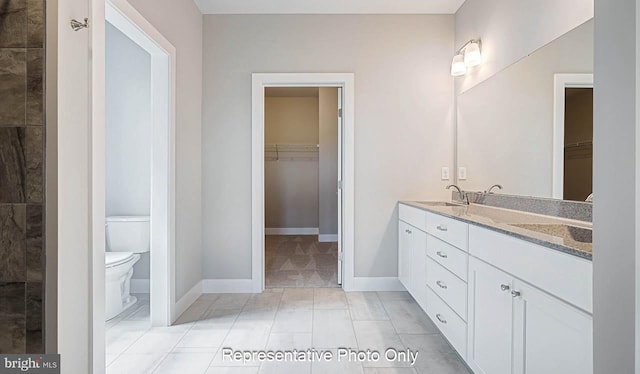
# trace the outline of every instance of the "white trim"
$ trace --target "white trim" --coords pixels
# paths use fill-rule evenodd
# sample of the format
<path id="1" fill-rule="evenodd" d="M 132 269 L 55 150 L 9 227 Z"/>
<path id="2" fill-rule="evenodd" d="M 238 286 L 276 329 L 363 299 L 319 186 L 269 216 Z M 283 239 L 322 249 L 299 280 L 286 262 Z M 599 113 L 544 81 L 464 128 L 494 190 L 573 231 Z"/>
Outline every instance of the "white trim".
<path id="1" fill-rule="evenodd" d="M 197 282 L 187 293 L 176 302 L 175 307 L 175 312 L 174 321 L 182 315 L 202 294 L 202 281 Z"/>
<path id="2" fill-rule="evenodd" d="M 354 277 L 349 288 L 345 288 L 345 291 L 350 292 L 362 292 L 385 291 L 406 291 L 406 288 L 402 284 L 397 277 Z"/>
<path id="3" fill-rule="evenodd" d="M 565 88 L 593 88 L 593 74 L 554 74 L 554 110 L 553 133 L 553 163 L 552 194 L 553 198 L 559 199 L 563 199 L 564 163 L 564 138 L 565 96 Z"/>
<path id="4" fill-rule="evenodd" d="M 254 293 L 253 284 L 252 279 L 204 279 L 202 282 L 202 293 Z"/>
<path id="5" fill-rule="evenodd" d="M 150 292 L 150 280 L 148 279 L 133 279 L 133 277 L 130 281 L 130 293 L 135 294 L 140 293 L 145 294 L 149 294 Z"/>
<path id="6" fill-rule="evenodd" d="M 355 196 L 354 191 L 354 172 L 355 158 L 354 147 L 355 101 L 354 94 L 355 82 L 353 73 L 269 73 L 265 74 L 255 73 L 252 76 L 252 253 L 252 292 L 261 293 L 264 288 L 264 151 L 264 95 L 265 87 L 309 86 L 328 87 L 342 87 L 344 104 L 343 109 L 343 209 L 343 225 L 344 271 L 343 288 L 347 291 L 354 279 L 354 230 L 355 226 L 354 211 Z"/>
<path id="7" fill-rule="evenodd" d="M 337 242 L 338 240 L 338 234 L 319 234 L 318 237 L 318 242 Z"/>
<path id="8" fill-rule="evenodd" d="M 319 228 L 265 228 L 265 235 L 319 235 Z"/>
<path id="9" fill-rule="evenodd" d="M 105 216 L 106 174 L 105 170 L 106 150 L 105 138 L 106 124 L 105 70 L 106 60 L 105 23 L 105 7 L 102 0 L 91 0 L 91 18 L 92 23 L 90 44 L 87 51 L 92 55 L 89 59 L 90 73 L 88 85 L 90 92 L 90 106 L 89 110 L 90 126 L 90 162 L 89 166 L 90 182 L 88 186 L 90 197 L 89 213 L 90 225 L 90 246 L 91 266 L 89 270 L 89 281 L 91 285 L 89 299 L 91 313 L 89 322 L 91 345 L 90 352 L 91 372 L 96 374 L 105 372 L 106 363 L 105 348 L 106 343 L 105 320 Z M 58 327 L 59 331 L 66 329 L 73 329 L 78 322 L 74 321 L 74 326 L 63 325 Z M 57 225 L 62 226 L 68 223 L 64 220 L 60 220 Z M 65 286 L 65 282 L 58 282 L 59 287 Z"/>

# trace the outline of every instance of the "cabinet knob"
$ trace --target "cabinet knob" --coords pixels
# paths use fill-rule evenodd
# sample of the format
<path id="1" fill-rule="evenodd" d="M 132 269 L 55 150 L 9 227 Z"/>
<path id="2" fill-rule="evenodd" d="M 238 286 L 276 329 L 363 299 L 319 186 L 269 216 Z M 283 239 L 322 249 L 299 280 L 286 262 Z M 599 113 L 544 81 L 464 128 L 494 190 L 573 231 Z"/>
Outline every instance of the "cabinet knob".
<path id="1" fill-rule="evenodd" d="M 440 314 L 436 314 L 436 319 L 437 317 L 438 321 L 444 324 L 448 323 L 447 322 L 445 319 L 444 320 Z"/>
<path id="2" fill-rule="evenodd" d="M 447 289 L 447 285 L 443 282 L 438 280 L 437 282 L 436 280 L 436 283 L 439 287 L 443 289 Z"/>
<path id="3" fill-rule="evenodd" d="M 446 232 L 448 230 L 446 226 L 444 225 L 438 225 L 436 228 L 440 231 Z"/>
<path id="4" fill-rule="evenodd" d="M 511 293 L 512 297 L 516 298 L 517 297 L 521 296 L 521 292 L 519 291 L 513 290 Z"/>
<path id="5" fill-rule="evenodd" d="M 442 252 L 443 251 L 438 251 L 436 254 L 440 257 L 445 259 L 448 258 L 447 254 Z"/>
<path id="6" fill-rule="evenodd" d="M 510 290 L 510 286 L 505 284 L 501 284 L 501 289 L 502 291 L 506 291 Z"/>

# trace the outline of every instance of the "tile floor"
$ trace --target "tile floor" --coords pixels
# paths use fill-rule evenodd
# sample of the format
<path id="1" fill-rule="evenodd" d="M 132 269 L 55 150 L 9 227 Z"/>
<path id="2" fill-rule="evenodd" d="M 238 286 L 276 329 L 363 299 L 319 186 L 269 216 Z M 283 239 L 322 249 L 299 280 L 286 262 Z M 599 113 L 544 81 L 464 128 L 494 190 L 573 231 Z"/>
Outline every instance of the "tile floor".
<path id="1" fill-rule="evenodd" d="M 265 287 L 339 287 L 337 278 L 338 260 L 338 251 L 337 242 L 318 242 L 317 235 L 286 236 L 278 235 L 267 235 L 265 239 Z"/>
<path id="2" fill-rule="evenodd" d="M 335 288 L 282 288 L 268 290 L 261 294 L 204 294 L 170 327 L 148 328 L 148 299 L 141 298 L 138 305 L 126 315 L 107 324 L 107 373 L 119 374 L 132 373 L 201 373 L 205 374 L 240 373 L 357 373 L 364 374 L 419 373 L 440 374 L 471 373 L 407 292 L 363 292 L 347 293 Z M 312 362 L 282 363 L 251 361 L 244 363 L 223 359 L 221 346 L 239 350 L 305 350 L 311 348 L 318 350 L 331 350 L 335 355 L 338 348 L 384 350 L 391 347 L 401 350 L 408 349 L 419 351 L 415 366 L 402 362 L 388 362 L 383 358 L 377 362 L 352 362 L 334 359 L 328 362 Z"/>

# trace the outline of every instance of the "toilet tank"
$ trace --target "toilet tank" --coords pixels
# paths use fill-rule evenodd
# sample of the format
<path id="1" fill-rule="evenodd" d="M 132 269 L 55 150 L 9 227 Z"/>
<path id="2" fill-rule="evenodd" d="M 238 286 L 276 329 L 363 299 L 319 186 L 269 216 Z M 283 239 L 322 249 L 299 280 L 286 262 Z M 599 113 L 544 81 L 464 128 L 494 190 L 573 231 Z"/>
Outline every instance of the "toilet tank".
<path id="1" fill-rule="evenodd" d="M 150 216 L 112 216 L 106 218 L 106 243 L 108 251 L 117 252 L 127 252 L 142 253 L 149 252 L 150 248 Z"/>

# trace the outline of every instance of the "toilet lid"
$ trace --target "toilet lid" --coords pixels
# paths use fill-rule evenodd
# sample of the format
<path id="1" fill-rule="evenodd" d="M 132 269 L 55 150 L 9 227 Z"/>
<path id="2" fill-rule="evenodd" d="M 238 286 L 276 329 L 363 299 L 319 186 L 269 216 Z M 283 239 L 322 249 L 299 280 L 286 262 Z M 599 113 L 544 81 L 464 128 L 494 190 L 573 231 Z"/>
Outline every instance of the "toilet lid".
<path id="1" fill-rule="evenodd" d="M 107 267 L 112 267 L 126 262 L 130 260 L 134 256 L 134 252 L 105 252 L 105 263 Z"/>

